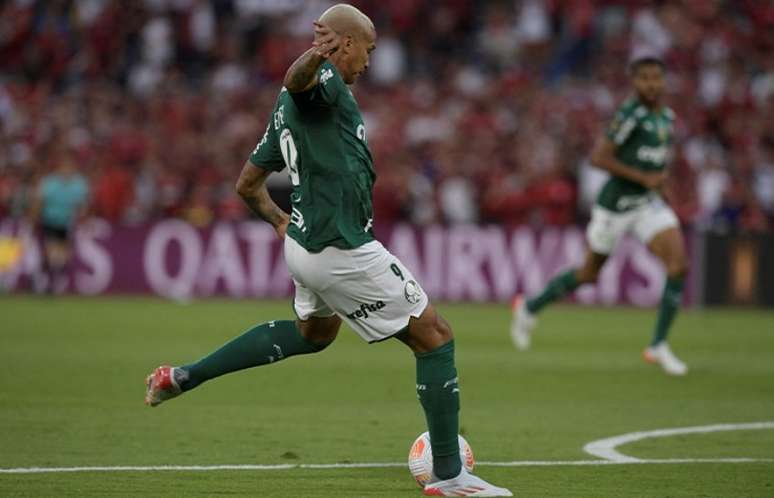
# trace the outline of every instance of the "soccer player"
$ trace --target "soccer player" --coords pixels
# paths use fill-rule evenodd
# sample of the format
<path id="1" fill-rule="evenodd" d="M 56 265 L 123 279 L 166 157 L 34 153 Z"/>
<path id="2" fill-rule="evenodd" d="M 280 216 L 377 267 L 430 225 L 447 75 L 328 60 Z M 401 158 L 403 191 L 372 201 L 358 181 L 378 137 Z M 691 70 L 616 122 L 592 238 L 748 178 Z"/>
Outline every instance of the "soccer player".
<path id="1" fill-rule="evenodd" d="M 454 342 L 450 326 L 435 310 L 411 272 L 373 237 L 372 188 L 375 176 L 363 121 L 356 101 L 348 87 L 368 68 L 370 52 L 375 48 L 376 33 L 372 21 L 358 9 L 346 4 L 337 4 L 326 11 L 315 24 L 314 45 L 290 66 L 264 135 L 243 168 L 237 184 L 239 194 L 254 212 L 273 225 L 279 237 L 284 239 L 284 256 L 295 285 L 294 308 L 297 320 L 277 320 L 260 324 L 198 361 L 178 367 L 160 366 L 147 379 L 146 403 L 153 406 L 226 373 L 276 362 L 295 355 L 321 352 L 334 341 L 343 320 L 370 344 L 395 337 L 415 352 L 417 393 L 425 413 L 433 450 L 434 480 L 423 489 L 427 496 L 512 496 L 510 491 L 492 485 L 466 471 L 461 465 L 458 443 L 459 386 L 454 361 Z M 277 207 L 265 188 L 266 177 L 287 167 L 293 187 L 290 216 Z"/>
<path id="2" fill-rule="evenodd" d="M 536 314 L 549 304 L 572 292 L 582 284 L 595 282 L 602 267 L 620 239 L 630 232 L 647 245 L 648 249 L 662 261 L 666 270 L 666 281 L 651 342 L 642 354 L 647 362 L 660 364 L 665 372 L 672 375 L 687 374 L 687 366 L 673 354 L 666 340 L 681 301 L 687 267 L 684 244 L 678 221 L 673 211 L 664 201 L 661 194 L 666 177 L 665 168 L 672 139 L 675 116 L 672 110 L 662 104 L 665 70 L 663 62 L 655 58 L 642 58 L 631 62 L 630 71 L 635 95 L 620 106 L 606 133 L 596 143 L 591 155 L 592 164 L 611 173 L 596 201 L 587 230 L 588 248 L 583 266 L 567 270 L 554 278 L 540 294 L 527 301 L 518 297 L 514 300 L 514 314 L 511 330 L 512 339 L 518 348 L 524 350 L 530 346 L 530 333 L 536 322 Z"/>
<path id="3" fill-rule="evenodd" d="M 76 223 L 85 211 L 88 198 L 88 182 L 78 171 L 73 153 L 68 151 L 62 159 L 56 171 L 43 177 L 40 182 L 32 204 L 31 217 L 34 223 L 39 223 L 43 240 L 43 274 L 35 282 L 36 291 L 43 292 L 59 293 L 65 290 L 67 283 L 65 274 L 72 258 L 72 232 Z"/>

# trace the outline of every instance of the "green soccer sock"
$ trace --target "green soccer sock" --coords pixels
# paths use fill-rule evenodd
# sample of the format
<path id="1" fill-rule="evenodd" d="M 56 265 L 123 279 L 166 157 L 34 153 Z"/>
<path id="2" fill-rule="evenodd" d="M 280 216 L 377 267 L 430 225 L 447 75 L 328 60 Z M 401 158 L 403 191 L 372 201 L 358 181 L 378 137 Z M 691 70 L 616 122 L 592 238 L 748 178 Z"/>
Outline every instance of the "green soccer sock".
<path id="1" fill-rule="evenodd" d="M 454 364 L 454 342 L 453 340 L 434 350 L 426 353 L 415 353 L 416 359 L 417 392 L 421 404 L 425 412 L 430 438 L 433 457 L 433 469 L 436 476 L 443 480 L 452 478 L 460 474 L 461 464 L 458 437 L 459 392 L 457 374 Z"/>
<path id="2" fill-rule="evenodd" d="M 575 275 L 575 269 L 570 269 L 552 279 L 542 292 L 536 297 L 527 301 L 526 306 L 529 312 L 534 313 L 539 312 L 542 308 L 574 291 L 580 285 Z"/>
<path id="3" fill-rule="evenodd" d="M 655 346 L 666 339 L 673 321 L 681 304 L 684 285 L 684 277 L 667 278 L 660 303 L 659 311 L 651 346 Z"/>
<path id="4" fill-rule="evenodd" d="M 183 392 L 192 389 L 204 382 L 227 373 L 280 361 L 291 356 L 319 352 L 329 344 L 317 344 L 307 341 L 301 334 L 294 321 L 284 320 L 282 321 L 272 321 L 256 326 L 227 343 L 217 350 L 196 362 L 180 367 L 184 371 L 180 385 Z"/>

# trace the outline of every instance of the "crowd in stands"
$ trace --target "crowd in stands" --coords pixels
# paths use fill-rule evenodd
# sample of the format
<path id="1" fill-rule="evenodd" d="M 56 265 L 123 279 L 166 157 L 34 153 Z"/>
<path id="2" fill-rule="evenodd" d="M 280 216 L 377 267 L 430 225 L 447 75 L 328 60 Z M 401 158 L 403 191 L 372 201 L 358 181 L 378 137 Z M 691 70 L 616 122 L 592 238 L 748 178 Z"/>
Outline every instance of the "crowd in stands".
<path id="1" fill-rule="evenodd" d="M 774 227 L 774 3 L 751 0 L 614 1 L 610 0 L 352 0 L 375 21 L 379 39 L 367 75 L 352 89 L 362 109 L 378 177 L 374 198 L 377 219 L 383 223 L 406 221 L 428 223 L 570 224 L 584 220 L 601 174 L 588 164 L 589 149 L 629 90 L 626 63 L 641 55 L 662 57 L 668 67 L 667 102 L 678 115 L 676 144 L 671 165 L 671 201 L 682 222 L 706 229 L 764 232 Z M 332 2 L 307 0 L 0 0 L 0 216 L 23 216 L 39 178 L 65 160 L 73 159 L 90 183 L 90 214 L 123 223 L 140 223 L 163 216 L 181 216 L 203 227 L 215 219 L 242 219 L 250 215 L 234 192 L 235 177 L 262 135 L 287 66 L 311 44 L 312 22 Z M 272 188 L 283 205 L 289 182 L 276 174 Z"/>

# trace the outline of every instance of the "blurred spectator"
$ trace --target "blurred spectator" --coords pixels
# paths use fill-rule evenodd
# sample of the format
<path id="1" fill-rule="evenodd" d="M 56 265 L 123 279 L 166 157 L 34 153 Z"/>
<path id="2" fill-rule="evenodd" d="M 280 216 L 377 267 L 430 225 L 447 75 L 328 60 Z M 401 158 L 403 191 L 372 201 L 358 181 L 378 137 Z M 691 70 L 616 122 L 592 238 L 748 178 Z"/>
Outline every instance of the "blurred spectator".
<path id="1" fill-rule="evenodd" d="M 627 90 L 626 60 L 644 54 L 663 56 L 669 67 L 668 102 L 678 114 L 678 138 L 672 170 L 675 210 L 684 222 L 708 229 L 771 230 L 774 213 L 774 41 L 774 8 L 771 3 L 742 0 L 736 2 L 680 0 L 621 2 L 606 0 L 447 0 L 354 1 L 376 21 L 379 38 L 368 78 L 352 89 L 361 104 L 378 175 L 374 201 L 379 222 L 545 224 L 571 224 L 587 216 L 590 185 L 598 184 L 600 174 L 585 167 L 591 144 Z M 77 154 L 93 184 L 93 213 L 118 222 L 139 223 L 159 216 L 183 216 L 202 226 L 219 218 L 236 219 L 248 215 L 231 192 L 235 176 L 261 135 L 286 68 L 310 44 L 311 22 L 332 2 L 324 0 L 9 0 L 0 3 L 0 216 L 18 216 L 28 204 L 35 180 L 64 160 L 54 142 L 62 138 Z M 271 183 L 287 192 L 286 180 Z"/>

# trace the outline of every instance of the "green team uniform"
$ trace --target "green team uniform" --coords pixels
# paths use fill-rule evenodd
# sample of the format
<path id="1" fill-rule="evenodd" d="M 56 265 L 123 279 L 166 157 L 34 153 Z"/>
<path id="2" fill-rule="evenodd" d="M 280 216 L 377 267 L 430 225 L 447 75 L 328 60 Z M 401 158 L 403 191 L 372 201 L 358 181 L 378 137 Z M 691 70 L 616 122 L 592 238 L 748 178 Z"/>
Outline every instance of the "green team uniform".
<path id="1" fill-rule="evenodd" d="M 304 93 L 291 94 L 283 87 L 277 100 L 264 135 L 249 158 L 253 165 L 279 172 L 287 166 L 293 187 L 291 221 L 287 234 L 310 252 L 319 252 L 330 246 L 342 249 L 352 249 L 374 240 L 373 231 L 372 189 L 375 179 L 372 158 L 367 142 L 363 120 L 356 101 L 333 64 L 325 62 L 319 70 L 319 84 Z"/>
<path id="2" fill-rule="evenodd" d="M 606 136 L 616 144 L 615 157 L 624 164 L 647 172 L 656 172 L 664 170 L 672 140 L 675 116 L 673 111 L 666 106 L 657 111 L 651 111 L 635 97 L 624 102 L 618 109 L 614 119 L 607 129 Z M 612 176 L 606 183 L 598 196 L 597 203 L 606 209 L 616 212 L 622 212 L 644 204 L 650 191 L 642 185 L 620 177 Z"/>
<path id="3" fill-rule="evenodd" d="M 622 177 L 611 176 L 603 187 L 592 210 L 592 218 L 587 230 L 587 237 L 592 250 L 599 254 L 609 254 L 623 235 L 629 231 L 646 244 L 657 233 L 680 224 L 670 207 L 665 204 L 658 193 Z M 654 112 L 634 97 L 625 101 L 618 109 L 612 123 L 607 127 L 606 136 L 615 143 L 615 157 L 625 165 L 647 172 L 659 172 L 665 169 L 672 143 L 675 117 L 674 112 L 666 106 Z"/>
<path id="4" fill-rule="evenodd" d="M 292 94 L 282 88 L 265 133 L 249 159 L 254 166 L 280 172 L 287 165 L 293 187 L 291 219 L 284 242 L 284 258 L 295 285 L 293 307 L 299 320 L 337 315 L 369 343 L 384 340 L 407 328 L 411 317 L 419 317 L 428 305 L 427 297 L 407 269 L 374 238 L 372 232 L 372 188 L 375 178 L 363 121 L 354 98 L 335 67 L 326 61 L 318 68 L 317 84 L 307 92 Z M 323 351 L 335 337 L 307 338 L 295 320 L 274 320 L 254 327 L 197 362 L 179 367 L 159 367 L 147 380 L 146 403 L 152 406 L 224 374 L 276 362 L 292 356 Z M 425 413 L 433 451 L 433 473 L 440 479 L 449 480 L 459 475 L 463 478 L 458 437 L 459 386 L 454 361 L 454 344 L 452 340 L 430 351 L 416 354 L 416 391 Z M 467 481 L 490 486 L 479 478 L 467 477 Z M 385 421 L 394 415 L 385 413 Z"/>
<path id="5" fill-rule="evenodd" d="M 388 338 L 406 327 L 411 317 L 419 317 L 428 303 L 428 298 L 410 272 L 373 237 L 372 187 L 376 178 L 363 121 L 356 101 L 333 64 L 326 62 L 318 69 L 318 84 L 306 92 L 292 94 L 283 88 L 277 100 L 265 133 L 249 158 L 253 165 L 279 172 L 287 166 L 293 189 L 291 196 L 291 218 L 284 244 L 284 256 L 295 285 L 294 310 L 301 321 L 313 317 L 338 315 L 366 341 L 375 342 Z"/>
<path id="6" fill-rule="evenodd" d="M 670 229 L 679 228 L 679 222 L 675 214 L 656 191 L 626 179 L 612 175 L 603 187 L 592 209 L 590 222 L 586 231 L 588 246 L 595 255 L 609 256 L 619 241 L 627 234 L 632 234 L 644 244 L 648 244 L 658 235 Z M 666 107 L 653 111 L 633 97 L 620 106 L 612 122 L 607 128 L 606 135 L 615 145 L 614 155 L 618 161 L 629 167 L 648 172 L 662 172 L 665 168 L 672 140 L 675 116 L 672 110 Z M 688 369 L 671 351 L 665 341 L 682 299 L 684 275 L 678 272 L 667 276 L 659 307 L 659 312 L 651 343 L 642 355 L 648 362 L 658 363 L 671 375 L 684 375 Z M 553 278 L 540 294 L 525 302 L 512 329 L 514 340 L 521 349 L 528 341 L 529 323 L 521 317 L 536 313 L 551 303 L 576 290 L 582 283 L 574 267 Z"/>

